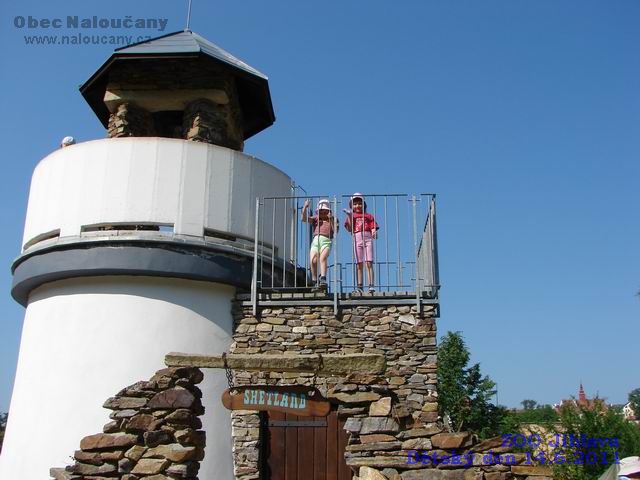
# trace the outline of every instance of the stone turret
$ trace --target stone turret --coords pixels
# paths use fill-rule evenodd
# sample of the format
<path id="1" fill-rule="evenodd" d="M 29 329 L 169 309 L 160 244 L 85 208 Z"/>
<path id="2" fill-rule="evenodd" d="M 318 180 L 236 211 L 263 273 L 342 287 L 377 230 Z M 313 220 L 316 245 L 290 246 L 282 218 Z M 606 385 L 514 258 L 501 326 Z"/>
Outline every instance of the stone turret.
<path id="1" fill-rule="evenodd" d="M 242 151 L 244 140 L 273 124 L 275 119 L 266 76 L 195 33 L 185 30 L 149 41 L 118 49 L 107 61 L 80 89 L 83 95 L 108 131 L 108 137 L 159 137 L 178 138 L 208 143 Z"/>
<path id="2" fill-rule="evenodd" d="M 256 197 L 290 196 L 292 181 L 288 175 L 256 157 L 242 153 L 243 141 L 274 123 L 274 117 L 267 80 L 263 74 L 191 31 L 182 31 L 116 50 L 79 89 L 110 137 L 81 142 L 53 151 L 39 162 L 33 173 L 21 252 L 12 267 L 13 276 L 12 295 L 26 310 L 15 384 L 0 464 L 0 479 L 43 479 L 51 466 L 58 466 L 77 448 L 79 439 L 100 431 L 104 419 L 103 400 L 137 379 L 149 378 L 169 351 L 202 351 L 217 354 L 230 350 L 233 330 L 231 306 L 237 289 L 249 289 L 252 276 Z M 231 421 L 226 410 L 213 408 L 202 415 L 203 430 L 216 431 L 202 454 L 202 478 L 232 478 Z M 227 387 L 221 372 L 207 372 L 202 381 L 202 390 L 217 399 Z M 272 248 L 284 252 L 291 220 L 283 218 L 266 234 L 273 238 Z M 114 477 L 117 462 L 109 460 L 103 465 L 77 467 L 93 478 Z M 188 479 L 194 467 L 170 466 L 154 452 L 143 464 L 162 465 L 176 474 L 184 468 Z M 77 458 L 92 459 L 94 450 L 90 444 Z M 116 434 L 135 435 L 118 425 Z M 141 411 L 139 419 L 150 420 L 149 412 Z M 26 460 L 24 451 L 39 452 Z M 47 398 L 47 408 L 41 408 L 42 398 Z"/>

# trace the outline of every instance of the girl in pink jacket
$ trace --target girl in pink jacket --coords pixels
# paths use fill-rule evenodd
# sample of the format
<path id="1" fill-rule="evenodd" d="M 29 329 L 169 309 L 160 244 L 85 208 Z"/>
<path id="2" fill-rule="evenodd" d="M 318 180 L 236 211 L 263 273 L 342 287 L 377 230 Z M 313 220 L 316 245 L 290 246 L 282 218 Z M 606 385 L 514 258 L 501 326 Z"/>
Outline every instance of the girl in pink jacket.
<path id="1" fill-rule="evenodd" d="M 366 212 L 367 206 L 361 193 L 354 193 L 349 202 L 350 210 L 345 210 L 347 216 L 344 225 L 348 232 L 352 232 L 354 253 L 357 277 L 357 286 L 354 293 L 363 294 L 363 265 L 366 263 L 369 288 L 368 289 L 369 293 L 374 293 L 374 271 L 373 267 L 374 255 L 373 240 L 377 239 L 377 231 L 379 227 L 373 215 Z"/>

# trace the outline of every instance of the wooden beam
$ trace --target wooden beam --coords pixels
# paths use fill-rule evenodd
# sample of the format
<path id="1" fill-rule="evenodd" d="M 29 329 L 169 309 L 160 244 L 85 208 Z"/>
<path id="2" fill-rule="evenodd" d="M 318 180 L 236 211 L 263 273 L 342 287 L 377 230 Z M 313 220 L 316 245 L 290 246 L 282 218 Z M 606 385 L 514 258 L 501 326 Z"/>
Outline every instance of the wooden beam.
<path id="1" fill-rule="evenodd" d="M 321 358 L 317 355 L 305 355 L 227 354 L 227 364 L 230 369 L 253 371 L 296 372 L 316 373 L 324 375 L 344 375 L 354 373 L 381 374 L 385 372 L 386 362 L 384 355 L 374 354 L 324 354 Z M 170 367 L 224 368 L 224 361 L 222 355 L 205 355 L 171 352 L 165 356 L 165 364 Z"/>

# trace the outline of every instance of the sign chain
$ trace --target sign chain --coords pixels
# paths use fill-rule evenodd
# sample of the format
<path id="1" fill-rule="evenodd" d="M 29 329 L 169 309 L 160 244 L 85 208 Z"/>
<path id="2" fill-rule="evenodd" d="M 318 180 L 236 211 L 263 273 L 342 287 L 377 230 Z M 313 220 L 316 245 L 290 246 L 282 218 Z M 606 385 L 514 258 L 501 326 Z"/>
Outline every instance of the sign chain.
<path id="1" fill-rule="evenodd" d="M 222 355 L 223 362 L 226 376 L 229 388 L 229 389 L 233 389 L 234 387 L 234 380 L 233 373 L 229 367 L 228 368 L 227 357 L 226 352 L 223 352 Z"/>

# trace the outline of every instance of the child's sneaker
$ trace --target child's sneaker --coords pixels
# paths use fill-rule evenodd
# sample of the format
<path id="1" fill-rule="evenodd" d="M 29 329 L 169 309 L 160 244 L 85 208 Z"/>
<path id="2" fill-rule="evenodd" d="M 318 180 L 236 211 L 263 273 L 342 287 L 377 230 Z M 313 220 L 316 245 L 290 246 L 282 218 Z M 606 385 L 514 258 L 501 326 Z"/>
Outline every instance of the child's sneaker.
<path id="1" fill-rule="evenodd" d="M 368 292 L 370 294 L 374 294 L 375 292 L 375 288 L 371 285 L 370 287 L 369 285 Z"/>
<path id="2" fill-rule="evenodd" d="M 361 295 L 363 294 L 363 290 L 361 286 L 358 286 L 353 290 L 352 295 Z"/>

